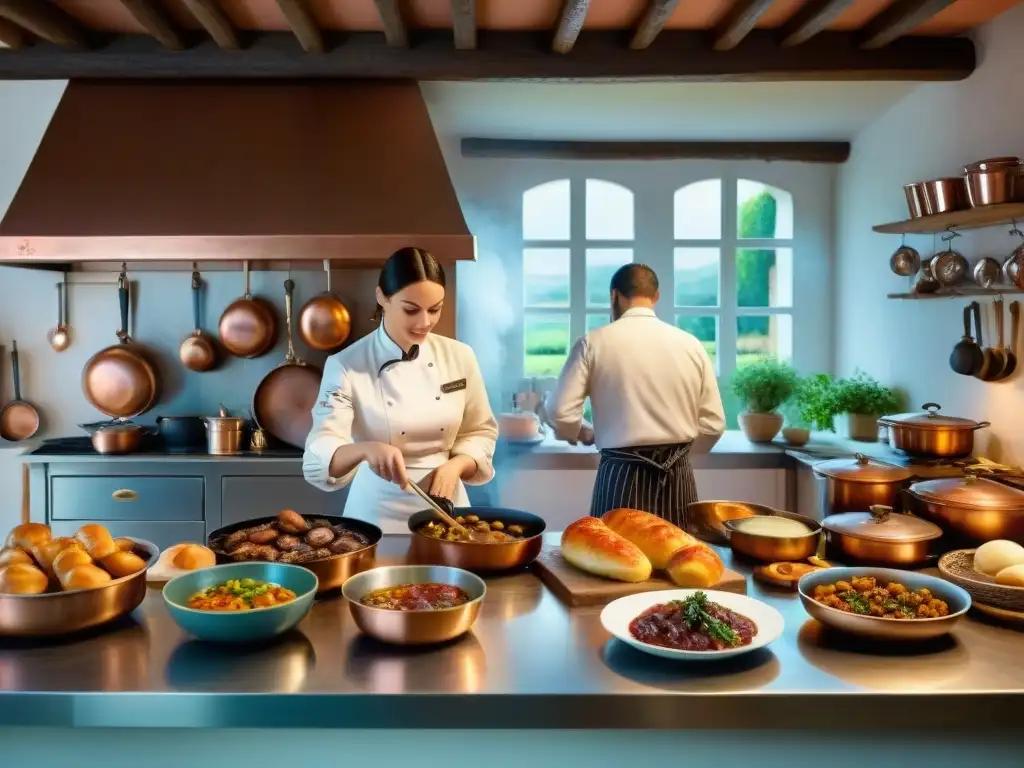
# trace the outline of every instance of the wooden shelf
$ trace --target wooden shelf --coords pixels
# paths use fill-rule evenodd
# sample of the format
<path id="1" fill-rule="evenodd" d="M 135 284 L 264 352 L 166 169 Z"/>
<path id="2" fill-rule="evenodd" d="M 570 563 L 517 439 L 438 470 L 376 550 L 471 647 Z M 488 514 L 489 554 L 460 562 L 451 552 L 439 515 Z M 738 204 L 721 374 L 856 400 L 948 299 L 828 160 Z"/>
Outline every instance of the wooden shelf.
<path id="1" fill-rule="evenodd" d="M 1003 225 L 1007 225 L 1016 219 L 1024 224 L 1024 203 L 1007 203 L 927 216 L 874 226 L 873 230 L 880 233 L 901 234 L 929 234 L 942 232 L 952 228 L 959 230 Z"/>
<path id="2" fill-rule="evenodd" d="M 931 293 L 922 293 L 908 292 L 887 294 L 887 298 L 899 300 L 952 299 L 997 298 L 1001 296 L 1020 295 L 1024 294 L 1024 290 L 1011 286 L 1005 286 L 1000 289 L 985 289 L 978 287 L 963 286 L 959 288 L 942 290 Z"/>

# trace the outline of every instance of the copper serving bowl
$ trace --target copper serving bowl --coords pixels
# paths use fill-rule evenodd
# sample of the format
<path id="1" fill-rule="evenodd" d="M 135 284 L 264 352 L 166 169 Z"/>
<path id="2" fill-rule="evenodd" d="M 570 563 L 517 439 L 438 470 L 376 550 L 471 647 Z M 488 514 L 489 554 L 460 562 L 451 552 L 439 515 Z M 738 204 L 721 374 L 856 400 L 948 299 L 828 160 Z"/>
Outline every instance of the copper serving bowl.
<path id="1" fill-rule="evenodd" d="M 380 528 L 364 521 L 348 517 L 324 515 L 303 515 L 310 519 L 322 519 L 328 521 L 333 525 L 342 525 L 367 537 L 371 541 L 368 546 L 359 550 L 299 564 L 316 574 L 319 582 L 318 594 L 341 587 L 350 577 L 374 567 L 376 559 L 376 548 L 383 534 Z M 243 529 L 275 522 L 278 518 L 274 516 L 244 521 L 220 528 L 209 534 L 208 545 L 214 551 L 218 563 L 229 563 L 236 562 L 221 548 L 221 543 L 226 536 Z"/>
<path id="2" fill-rule="evenodd" d="M 685 513 L 684 525 L 686 532 L 705 542 L 725 546 L 729 545 L 729 531 L 725 525 L 726 521 L 757 516 L 768 516 L 780 514 L 780 510 L 768 506 L 745 502 L 717 500 L 695 502 L 688 504 Z"/>
<path id="3" fill-rule="evenodd" d="M 805 560 L 817 552 L 821 531 L 821 524 L 811 518 L 782 510 L 775 510 L 773 516 L 782 517 L 802 523 L 809 528 L 809 532 L 798 536 L 785 537 L 769 536 L 742 531 L 737 525 L 738 520 L 728 520 L 723 523 L 729 534 L 729 543 L 732 551 L 748 558 L 764 562 L 799 562 Z"/>
<path id="4" fill-rule="evenodd" d="M 116 579 L 97 587 L 32 595 L 0 594 L 0 636 L 17 637 L 40 637 L 65 635 L 91 628 L 113 621 L 135 610 L 146 596 L 146 575 L 148 568 L 156 562 L 160 550 L 155 544 L 141 539 L 133 538 L 135 545 L 133 552 L 146 561 L 146 568 L 128 576 Z"/>
<path id="5" fill-rule="evenodd" d="M 362 632 L 384 642 L 402 645 L 421 645 L 441 643 L 454 639 L 468 632 L 478 617 L 487 590 L 484 582 L 479 576 L 462 569 L 443 566 L 405 565 L 376 568 L 357 575 L 345 582 L 342 593 L 348 602 L 355 622 Z M 439 583 L 459 587 L 470 596 L 469 602 L 452 608 L 404 611 L 366 606 L 359 601 L 366 595 L 376 590 L 406 584 L 418 584 Z"/>
<path id="6" fill-rule="evenodd" d="M 427 523 L 437 519 L 433 511 L 425 510 L 411 516 L 408 524 L 412 537 L 410 552 L 411 560 L 419 564 L 448 566 L 478 573 L 489 573 L 505 571 L 523 567 L 533 562 L 541 552 L 543 534 L 546 529 L 546 523 L 541 517 L 524 511 L 497 507 L 455 507 L 453 517 L 475 515 L 481 520 L 489 522 L 501 521 L 507 525 L 516 524 L 523 526 L 525 538 L 501 543 L 485 543 L 439 540 L 421 533 L 419 529 Z"/>

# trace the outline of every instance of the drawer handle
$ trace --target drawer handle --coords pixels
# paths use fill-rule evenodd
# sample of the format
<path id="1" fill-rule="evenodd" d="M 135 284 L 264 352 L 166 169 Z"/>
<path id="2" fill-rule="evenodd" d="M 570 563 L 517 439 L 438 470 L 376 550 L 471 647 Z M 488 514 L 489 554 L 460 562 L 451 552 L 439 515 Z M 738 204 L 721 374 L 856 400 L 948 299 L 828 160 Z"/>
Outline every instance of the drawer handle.
<path id="1" fill-rule="evenodd" d="M 112 497 L 115 501 L 119 501 L 123 502 L 134 501 L 139 498 L 139 494 L 135 491 L 128 489 L 120 489 L 113 492 Z"/>

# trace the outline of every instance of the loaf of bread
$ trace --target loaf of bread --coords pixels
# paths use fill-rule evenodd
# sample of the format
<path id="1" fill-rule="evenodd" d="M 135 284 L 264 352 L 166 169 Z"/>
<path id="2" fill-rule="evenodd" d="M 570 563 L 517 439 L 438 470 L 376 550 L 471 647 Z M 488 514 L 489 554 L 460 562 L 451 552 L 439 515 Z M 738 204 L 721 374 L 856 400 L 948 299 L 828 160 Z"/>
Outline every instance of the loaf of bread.
<path id="1" fill-rule="evenodd" d="M 724 565 L 716 552 L 702 542 L 681 548 L 671 556 L 666 567 L 667 574 L 674 584 L 680 587 L 691 588 L 709 588 L 721 581 L 724 571 Z"/>
<path id="2" fill-rule="evenodd" d="M 47 576 L 36 566 L 23 563 L 13 563 L 0 569 L 0 594 L 23 595 L 32 595 L 41 594 L 46 591 L 49 582 Z"/>
<path id="3" fill-rule="evenodd" d="M 653 568 L 657 570 L 665 570 L 672 555 L 679 550 L 700 542 L 680 528 L 652 514 L 635 509 L 619 508 L 607 512 L 601 519 L 611 530 L 625 538 L 641 550 L 650 561 Z"/>
<path id="4" fill-rule="evenodd" d="M 76 538 L 94 560 L 101 560 L 118 550 L 109 531 L 104 527 L 98 524 L 88 524 L 81 527 L 76 534 Z"/>
<path id="5" fill-rule="evenodd" d="M 616 580 L 633 583 L 647 580 L 652 572 L 652 563 L 639 548 L 623 537 L 613 531 L 598 518 L 588 517 L 577 520 L 565 528 L 561 540 L 561 549 L 563 557 L 574 566 L 588 573 Z"/>

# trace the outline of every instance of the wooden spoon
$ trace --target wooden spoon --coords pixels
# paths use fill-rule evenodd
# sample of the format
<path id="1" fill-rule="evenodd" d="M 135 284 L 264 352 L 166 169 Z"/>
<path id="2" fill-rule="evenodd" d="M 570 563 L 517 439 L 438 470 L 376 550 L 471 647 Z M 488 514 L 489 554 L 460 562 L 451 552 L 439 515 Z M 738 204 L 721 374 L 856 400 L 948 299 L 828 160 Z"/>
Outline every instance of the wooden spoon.
<path id="1" fill-rule="evenodd" d="M 1019 319 L 1019 302 L 1015 301 L 1010 301 L 1009 310 L 1011 319 L 1010 340 L 1010 345 L 1006 350 L 1006 363 L 1001 378 L 1006 379 L 1014 373 L 1017 366 L 1017 359 L 1016 352 L 1018 335 Z"/>
<path id="2" fill-rule="evenodd" d="M 970 330 L 972 304 L 964 306 L 963 313 L 964 334 L 951 353 L 949 362 L 952 370 L 959 374 L 971 376 L 980 368 L 983 361 L 983 353 L 979 346 L 975 343 Z"/>

